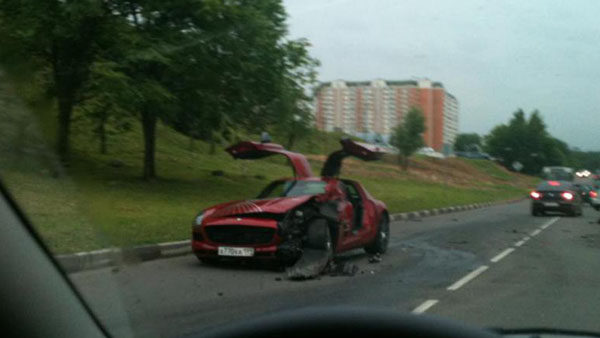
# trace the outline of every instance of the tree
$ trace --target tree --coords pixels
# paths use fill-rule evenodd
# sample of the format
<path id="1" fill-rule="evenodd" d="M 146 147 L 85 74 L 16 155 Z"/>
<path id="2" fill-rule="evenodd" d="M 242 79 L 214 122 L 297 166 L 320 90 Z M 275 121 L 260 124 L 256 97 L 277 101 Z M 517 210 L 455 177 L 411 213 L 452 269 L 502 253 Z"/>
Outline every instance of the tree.
<path id="1" fill-rule="evenodd" d="M 424 116 L 421 110 L 416 107 L 412 107 L 407 114 L 403 123 L 397 125 L 392 132 L 391 140 L 391 144 L 399 150 L 399 158 L 403 169 L 407 171 L 408 165 L 408 158 L 416 151 L 424 145 L 423 134 L 426 129 Z"/>
<path id="2" fill-rule="evenodd" d="M 480 134 L 474 133 L 460 133 L 456 138 L 454 145 L 454 151 L 459 151 L 463 152 L 468 151 L 476 151 L 480 149 L 482 145 L 481 138 Z"/>
<path id="3" fill-rule="evenodd" d="M 173 111 L 173 103 L 177 100 L 168 86 L 172 71 L 173 61 L 182 49 L 174 47 L 182 40 L 184 30 L 185 12 L 190 1 L 183 1 L 165 2 L 157 0 L 141 0 L 135 1 L 113 0 L 111 9 L 113 13 L 121 18 L 121 33 L 120 49 L 114 56 L 121 67 L 121 71 L 131 80 L 133 93 L 130 102 L 133 111 L 137 112 L 142 126 L 144 150 L 143 165 L 143 179 L 150 180 L 156 177 L 155 157 L 156 149 L 156 126 L 160 118 L 168 120 Z"/>
<path id="4" fill-rule="evenodd" d="M 234 2 L 210 2 L 190 20 L 191 24 L 184 35 L 185 43 L 180 43 L 185 53 L 179 53 L 174 66 L 176 75 L 170 87 L 179 101 L 172 125 L 193 139 L 198 138 L 208 141 L 211 145 L 209 152 L 213 154 L 217 141 L 234 139 L 240 134 L 257 133 L 268 130 L 285 137 L 288 146 L 292 147 L 297 138 L 306 134 L 311 122 L 310 99 L 303 90 L 314 83 L 316 77 L 315 68 L 319 63 L 310 57 L 307 50 L 309 43 L 304 39 L 286 40 L 285 13 L 280 0 L 251 1 L 244 5 Z"/>
<path id="5" fill-rule="evenodd" d="M 120 66 L 114 62 L 104 61 L 96 61 L 92 67 L 89 81 L 84 90 L 83 99 L 80 105 L 79 110 L 83 112 L 84 117 L 91 122 L 94 134 L 98 137 L 99 143 L 99 152 L 103 154 L 107 154 L 107 141 L 108 135 L 130 130 L 133 115 L 132 111 L 131 98 L 136 96 L 136 92 L 132 89 L 136 87 L 131 82 L 130 78 L 120 71 Z"/>
<path id="6" fill-rule="evenodd" d="M 308 50 L 309 42 L 305 39 L 286 41 L 283 47 L 285 52 L 284 57 L 285 68 L 281 78 L 281 84 L 279 94 L 274 107 L 272 119 L 269 123 L 274 124 L 279 132 L 283 132 L 287 137 L 286 148 L 291 149 L 298 138 L 308 135 L 311 129 L 312 119 L 310 97 L 306 92 L 305 88 L 314 86 L 316 83 L 316 68 L 320 64 L 317 60 L 310 57 Z"/>
<path id="7" fill-rule="evenodd" d="M 543 166 L 558 165 L 566 165 L 570 160 L 570 152 L 567 145 L 563 142 L 552 137 L 546 130 L 546 126 L 540 113 L 536 110 L 527 118 L 524 112 L 519 109 L 513 115 L 509 123 L 496 126 L 485 138 L 486 150 L 493 156 L 499 158 L 504 166 L 512 170 L 512 163 L 519 162 L 524 165 L 523 172 L 530 174 L 535 174 L 540 172 Z"/>
<path id="8" fill-rule="evenodd" d="M 3 25 L 0 29 L 0 42 L 3 46 L 3 62 L 25 63 L 37 73 L 46 75 L 45 88 L 58 102 L 58 128 L 56 144 L 58 155 L 63 162 L 68 161 L 70 126 L 74 107 L 79 102 L 82 90 L 89 76 L 91 67 L 97 53 L 110 43 L 110 38 L 106 32 L 110 25 L 110 15 L 103 1 L 97 0 L 68 1 L 52 0 L 42 2 L 31 0 L 21 0 L 17 1 L 0 1 L 0 21 Z"/>

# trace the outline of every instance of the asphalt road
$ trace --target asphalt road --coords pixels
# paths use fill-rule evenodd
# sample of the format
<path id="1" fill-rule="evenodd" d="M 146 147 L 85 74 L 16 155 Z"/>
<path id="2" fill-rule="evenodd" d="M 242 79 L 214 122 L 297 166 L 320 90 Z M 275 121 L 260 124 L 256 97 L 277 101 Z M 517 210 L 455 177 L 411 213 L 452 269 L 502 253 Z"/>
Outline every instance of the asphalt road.
<path id="1" fill-rule="evenodd" d="M 529 216 L 528 201 L 408 221 L 392 223 L 390 248 L 381 263 L 368 263 L 368 256 L 360 250 L 349 253 L 337 260 L 358 265 L 358 273 L 353 276 L 324 276 L 316 280 L 297 282 L 286 280 L 283 273 L 255 266 L 207 266 L 188 256 L 72 274 L 73 280 L 99 317 L 116 336 L 188 336 L 221 324 L 283 310 L 320 306 L 366 306 L 445 317 L 482 327 L 546 327 L 600 331 L 600 239 L 599 213 L 586 207 L 583 217 Z"/>

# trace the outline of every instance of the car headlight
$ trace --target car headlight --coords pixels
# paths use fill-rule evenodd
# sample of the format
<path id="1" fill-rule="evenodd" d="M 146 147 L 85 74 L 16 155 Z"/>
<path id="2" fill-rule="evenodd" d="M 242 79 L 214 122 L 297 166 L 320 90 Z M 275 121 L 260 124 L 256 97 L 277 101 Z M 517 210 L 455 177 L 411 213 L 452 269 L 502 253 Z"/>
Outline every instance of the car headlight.
<path id="1" fill-rule="evenodd" d="M 202 223 L 204 216 L 204 212 L 200 212 L 196 217 L 194 221 L 194 225 L 196 226 L 200 226 Z"/>

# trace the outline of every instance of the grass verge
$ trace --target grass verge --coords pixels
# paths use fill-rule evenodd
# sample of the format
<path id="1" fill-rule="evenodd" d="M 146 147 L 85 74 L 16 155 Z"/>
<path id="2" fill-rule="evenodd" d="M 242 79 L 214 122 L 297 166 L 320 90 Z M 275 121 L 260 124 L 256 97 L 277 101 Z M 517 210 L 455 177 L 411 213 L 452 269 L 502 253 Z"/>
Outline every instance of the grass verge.
<path id="1" fill-rule="evenodd" d="M 37 112 L 31 113 L 17 105 L 0 107 L 11 113 L 10 117 L 0 119 L 0 177 L 51 248 L 59 254 L 96 249 L 111 246 L 128 246 L 185 239 L 189 238 L 191 222 L 197 212 L 211 205 L 229 200 L 252 198 L 273 179 L 290 176 L 292 172 L 284 159 L 275 157 L 257 161 L 235 161 L 220 148 L 212 155 L 208 153 L 209 145 L 199 141 L 191 143 L 188 138 L 163 125 L 159 125 L 157 144 L 157 168 L 159 179 L 149 182 L 140 179 L 143 149 L 141 131 L 136 126 L 129 132 L 109 136 L 109 154 L 99 154 L 96 140 L 90 137 L 90 127 L 74 122 L 72 136 L 72 158 L 68 169 L 58 166 L 43 128 L 35 124 Z M 392 213 L 506 199 L 523 196 L 534 182 L 532 178 L 511 173 L 488 161 L 454 159 L 444 160 L 416 157 L 407 173 L 399 169 L 393 159 L 369 163 L 348 159 L 342 173 L 347 177 L 360 181 L 373 196 L 384 201 Z M 299 141 L 296 149 L 308 153 L 315 173 L 319 172 L 327 153 L 338 149 L 339 135 L 316 132 L 310 137 Z M 222 175 L 215 175 L 214 171 L 223 171 Z"/>

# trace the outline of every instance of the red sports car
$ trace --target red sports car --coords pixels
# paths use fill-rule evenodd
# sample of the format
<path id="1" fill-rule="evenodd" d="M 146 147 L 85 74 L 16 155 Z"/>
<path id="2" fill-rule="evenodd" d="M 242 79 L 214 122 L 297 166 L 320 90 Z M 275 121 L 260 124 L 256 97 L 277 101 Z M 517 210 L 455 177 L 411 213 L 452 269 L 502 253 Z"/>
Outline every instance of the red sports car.
<path id="1" fill-rule="evenodd" d="M 382 148 L 373 145 L 342 139 L 342 149 L 329 154 L 319 178 L 313 176 L 310 165 L 304 155 L 286 150 L 280 145 L 268 142 L 241 142 L 226 149 L 235 159 L 258 159 L 277 154 L 287 156 L 296 176 L 277 180 L 266 186 L 256 199 L 228 202 L 208 208 L 198 214 L 193 224 L 192 247 L 199 260 L 213 262 L 219 258 L 236 257 L 278 260 L 287 265 L 290 277 L 309 277 L 319 272 L 334 254 L 362 247 L 367 253 L 380 254 L 387 250 L 389 235 L 389 217 L 385 204 L 373 198 L 358 182 L 339 178 L 342 161 L 346 156 L 354 156 L 367 161 L 379 159 L 384 152 Z"/>

